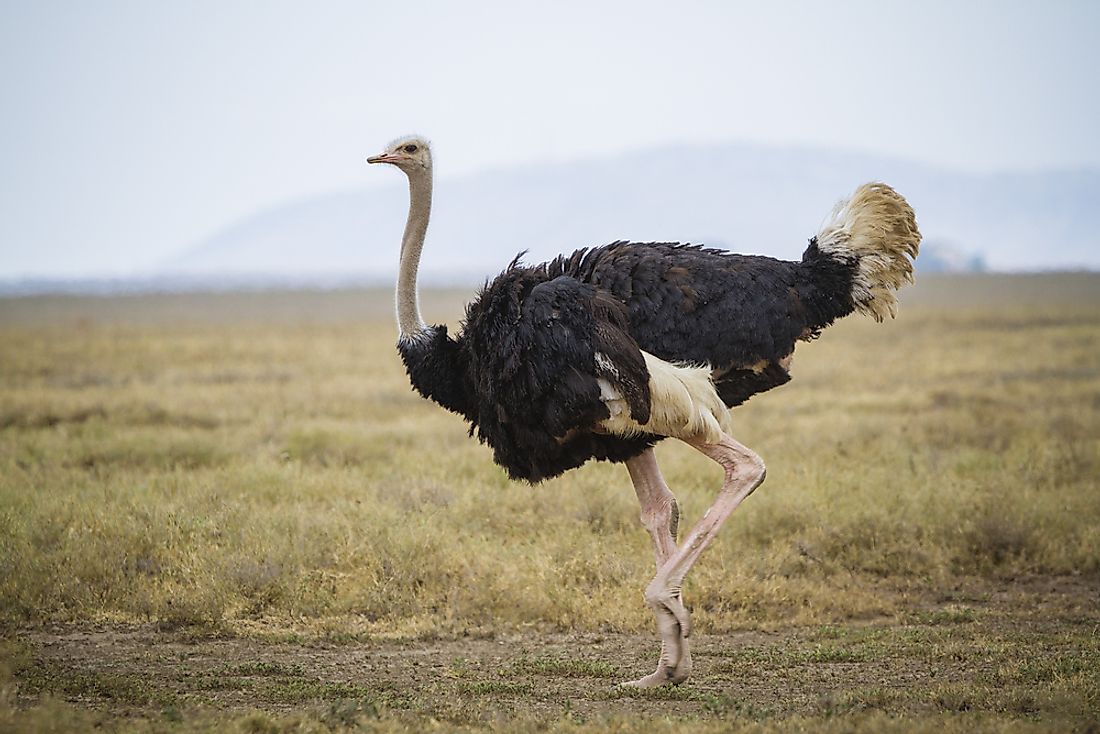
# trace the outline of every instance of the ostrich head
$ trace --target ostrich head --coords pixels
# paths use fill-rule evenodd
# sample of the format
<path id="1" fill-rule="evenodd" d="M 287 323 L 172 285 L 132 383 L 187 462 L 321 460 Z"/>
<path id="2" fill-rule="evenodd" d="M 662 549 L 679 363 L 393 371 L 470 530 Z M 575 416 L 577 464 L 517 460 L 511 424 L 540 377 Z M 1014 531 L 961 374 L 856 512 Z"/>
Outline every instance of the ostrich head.
<path id="1" fill-rule="evenodd" d="M 430 171 L 432 164 L 430 146 L 427 140 L 418 136 L 405 136 L 390 143 L 381 154 L 367 158 L 367 163 L 388 163 L 396 166 L 410 176 L 426 171 Z"/>

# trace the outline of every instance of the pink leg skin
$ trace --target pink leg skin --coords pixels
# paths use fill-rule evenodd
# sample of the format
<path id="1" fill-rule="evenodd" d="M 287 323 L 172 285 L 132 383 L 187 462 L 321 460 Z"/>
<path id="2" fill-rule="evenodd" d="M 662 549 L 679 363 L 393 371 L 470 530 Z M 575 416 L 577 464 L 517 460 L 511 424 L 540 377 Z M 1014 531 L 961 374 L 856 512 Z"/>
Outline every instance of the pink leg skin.
<path id="1" fill-rule="evenodd" d="M 656 567 L 658 571 L 676 553 L 676 535 L 679 522 L 679 508 L 674 496 L 661 475 L 653 449 L 649 449 L 643 454 L 625 463 L 635 488 L 641 508 L 641 523 L 651 535 L 654 544 Z M 656 672 L 651 677 L 657 676 L 665 683 L 679 683 L 687 679 L 691 670 L 691 658 L 687 639 L 681 633 L 676 618 L 670 618 L 664 606 L 655 611 L 662 640 L 660 658 Z M 681 616 L 687 616 L 681 600 L 678 596 L 672 603 L 682 610 Z M 635 681 L 624 685 L 637 685 L 641 681 Z"/>
<path id="2" fill-rule="evenodd" d="M 639 456 L 625 463 L 635 488 L 641 508 L 641 523 L 651 535 L 654 544 L 656 563 L 658 570 L 676 551 L 675 537 L 679 519 L 679 509 L 675 498 L 665 482 L 658 467 L 652 447 Z"/>
<path id="3" fill-rule="evenodd" d="M 662 642 L 660 659 L 655 673 L 623 685 L 639 687 L 681 684 L 690 675 L 691 663 L 688 641 L 690 634 L 690 618 L 681 600 L 681 590 L 685 576 L 735 508 L 764 481 L 765 468 L 760 456 L 724 433 L 720 442 L 711 444 L 688 440 L 688 444 L 721 465 L 725 471 L 725 481 L 716 501 L 692 529 L 681 546 L 668 553 L 665 537 L 659 532 L 660 507 L 669 500 L 675 501 L 660 475 L 651 449 L 627 464 L 642 506 L 643 522 L 653 535 L 658 561 L 656 577 L 646 586 L 645 600 L 655 613 Z M 653 528 L 647 523 L 647 508 L 654 517 Z"/>

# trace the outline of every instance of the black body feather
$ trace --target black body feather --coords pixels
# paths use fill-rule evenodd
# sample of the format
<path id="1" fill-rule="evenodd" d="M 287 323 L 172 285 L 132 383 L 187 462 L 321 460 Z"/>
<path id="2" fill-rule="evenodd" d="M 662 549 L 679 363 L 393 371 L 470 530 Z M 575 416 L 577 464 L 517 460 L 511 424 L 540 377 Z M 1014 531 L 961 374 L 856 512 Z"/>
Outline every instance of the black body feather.
<path id="1" fill-rule="evenodd" d="M 797 341 L 814 338 L 825 326 L 854 310 L 851 294 L 857 263 L 821 253 L 812 239 L 800 263 L 733 254 L 691 245 L 621 242 L 575 252 L 536 267 L 513 263 L 482 290 L 467 309 L 462 333 L 454 340 L 441 325 L 398 344 L 415 390 L 471 422 L 471 432 L 493 448 L 495 461 L 514 478 L 537 482 L 594 459 L 625 461 L 661 439 L 653 434 L 624 439 L 591 430 L 610 414 L 600 398 L 599 377 L 613 383 L 628 402 L 633 420 L 645 424 L 650 412 L 648 376 L 641 350 L 668 361 L 710 366 L 720 398 L 731 407 L 791 379 L 781 361 L 792 353 Z"/>

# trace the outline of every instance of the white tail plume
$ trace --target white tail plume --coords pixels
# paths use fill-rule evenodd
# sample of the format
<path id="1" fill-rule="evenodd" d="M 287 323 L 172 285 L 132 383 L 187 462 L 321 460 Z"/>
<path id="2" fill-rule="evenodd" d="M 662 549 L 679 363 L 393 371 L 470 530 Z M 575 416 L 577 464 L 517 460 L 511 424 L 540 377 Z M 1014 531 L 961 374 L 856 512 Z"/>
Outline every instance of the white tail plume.
<path id="1" fill-rule="evenodd" d="M 903 197 L 884 183 L 868 183 L 859 187 L 848 200 L 839 202 L 816 237 L 820 252 L 857 262 L 857 274 L 851 292 L 857 309 L 880 322 L 887 316 L 895 317 L 897 305 L 896 290 L 905 284 L 913 282 L 912 260 L 917 256 L 921 238 L 913 210 Z"/>

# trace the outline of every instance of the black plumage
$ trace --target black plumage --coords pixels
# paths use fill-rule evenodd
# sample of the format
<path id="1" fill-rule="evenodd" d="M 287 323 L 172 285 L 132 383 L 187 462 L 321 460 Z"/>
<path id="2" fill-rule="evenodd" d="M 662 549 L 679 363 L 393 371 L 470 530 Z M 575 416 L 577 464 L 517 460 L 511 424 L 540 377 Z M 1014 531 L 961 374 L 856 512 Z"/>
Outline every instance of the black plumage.
<path id="1" fill-rule="evenodd" d="M 853 280 L 857 275 L 857 259 L 822 253 L 813 239 L 800 262 L 738 255 L 692 245 L 620 242 L 576 252 L 539 265 L 525 266 L 516 261 L 483 288 L 467 309 L 461 334 L 453 339 L 441 325 L 403 339 L 398 346 L 415 390 L 466 419 L 479 439 L 492 447 L 495 460 L 514 478 L 538 482 L 594 459 L 626 461 L 663 438 L 649 433 L 626 438 L 601 432 L 597 425 L 610 414 L 601 396 L 599 378 L 614 382 L 627 401 L 632 419 L 643 425 L 650 418 L 650 397 L 644 351 L 668 362 L 708 366 L 722 402 L 731 407 L 790 380 L 786 362 L 798 341 L 813 338 L 832 321 L 854 311 Z"/>

